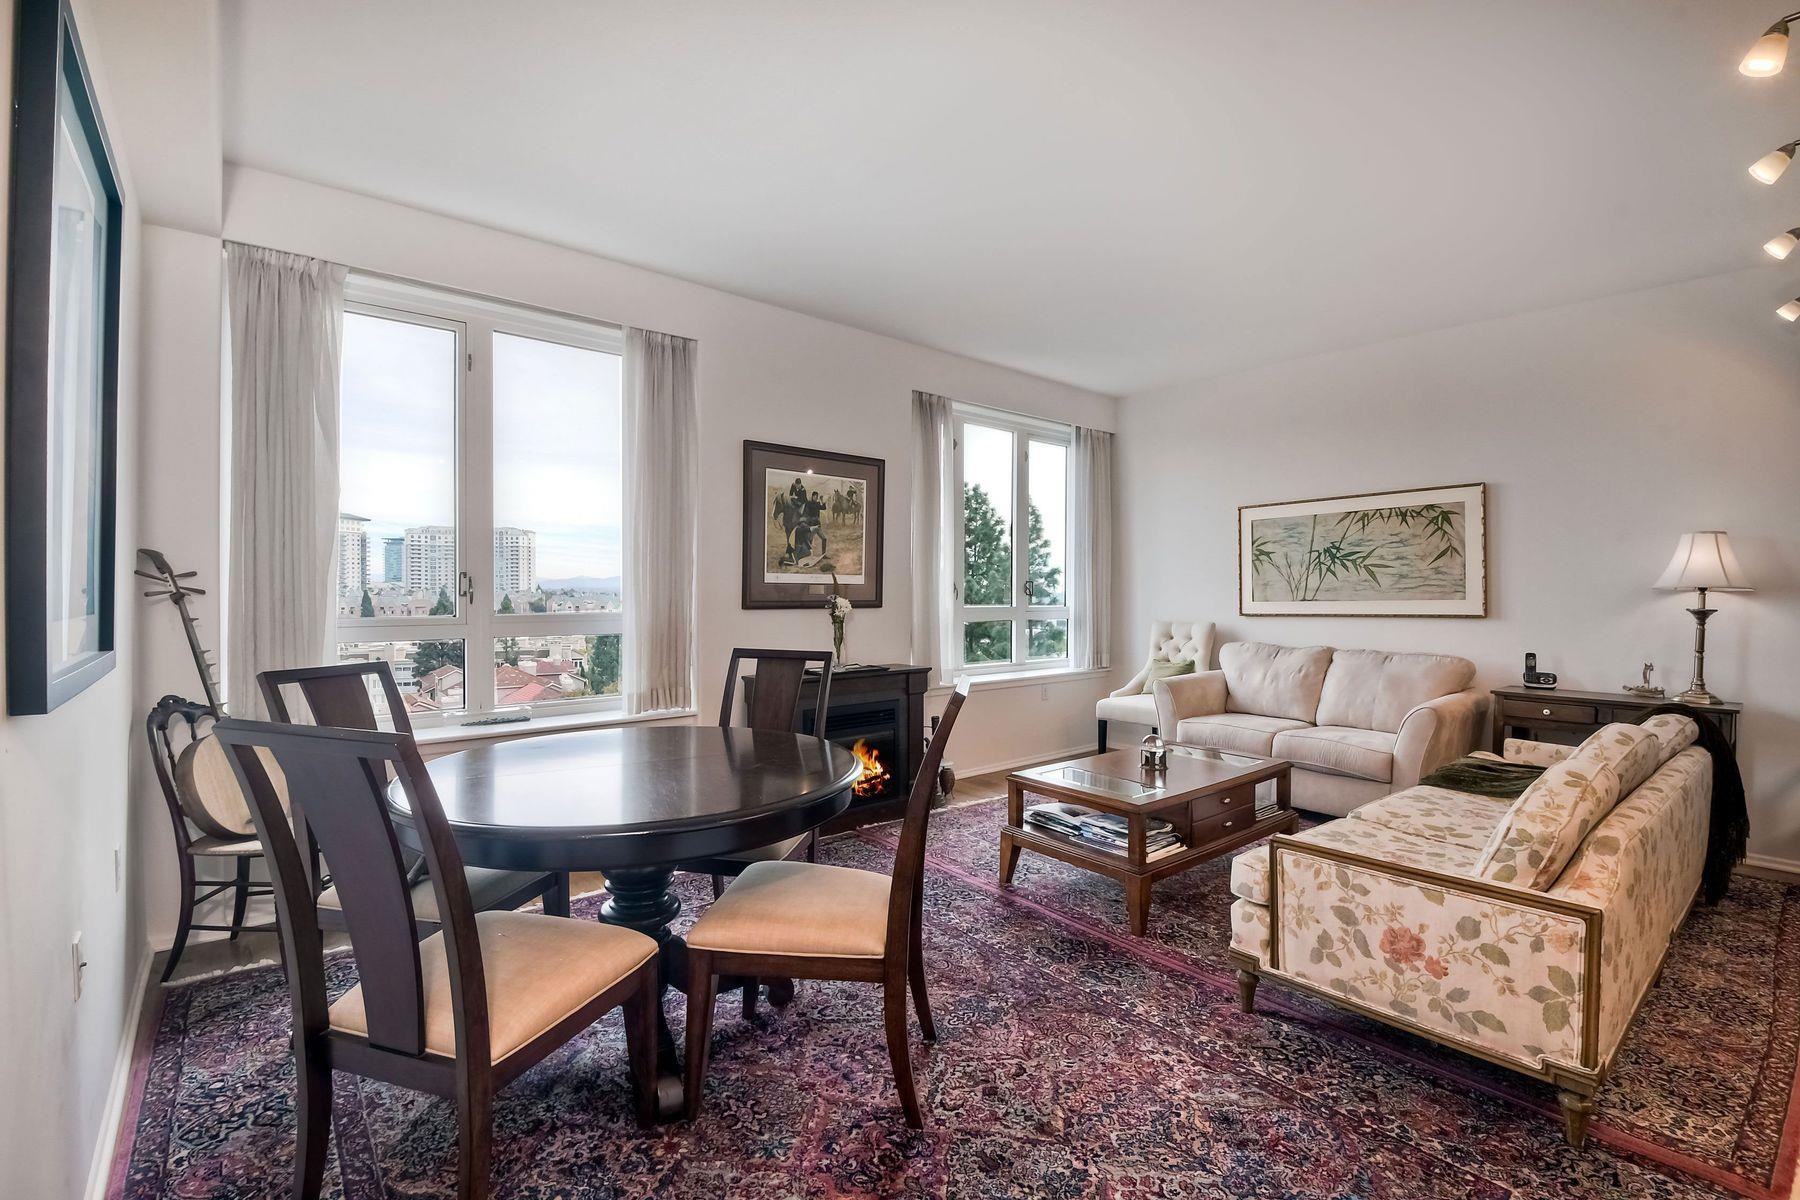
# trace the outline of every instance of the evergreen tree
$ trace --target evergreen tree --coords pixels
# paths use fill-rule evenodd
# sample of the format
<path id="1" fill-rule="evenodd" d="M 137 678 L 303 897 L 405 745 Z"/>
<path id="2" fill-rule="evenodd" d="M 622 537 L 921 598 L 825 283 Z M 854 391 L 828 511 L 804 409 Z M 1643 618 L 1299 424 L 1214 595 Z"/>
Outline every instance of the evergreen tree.
<path id="1" fill-rule="evenodd" d="M 1013 554 L 1010 531 L 983 487 L 966 483 L 964 499 L 964 604 L 1010 606 L 1013 602 Z M 1027 512 L 1027 572 L 1034 604 L 1059 604 L 1063 602 L 1063 569 L 1051 565 L 1051 544 L 1045 532 L 1041 510 L 1033 503 Z M 968 622 L 964 628 L 965 662 L 1007 662 L 1012 656 L 1012 628 L 1009 620 Z M 1066 651 L 1066 623 L 1039 621 L 1029 627 L 1029 653 L 1034 657 L 1061 657 Z"/>
<path id="2" fill-rule="evenodd" d="M 587 686 L 589 693 L 595 695 L 617 694 L 619 689 L 621 641 L 619 635 L 598 635 L 588 639 L 585 658 L 580 674 Z"/>
<path id="3" fill-rule="evenodd" d="M 464 667 L 464 643 L 458 639 L 457 640 L 427 641 L 419 643 L 413 655 L 416 676 L 422 678 L 437 668 L 448 665 L 460 668 Z"/>
<path id="4" fill-rule="evenodd" d="M 500 653 L 501 660 L 507 665 L 518 666 L 520 658 L 520 646 L 517 637 L 506 637 L 501 640 Z"/>
<path id="5" fill-rule="evenodd" d="M 438 597 L 428 615 L 435 616 L 447 616 L 454 615 L 454 605 L 445 586 L 440 586 Z"/>
<path id="6" fill-rule="evenodd" d="M 510 594 L 504 594 L 498 609 L 498 612 L 502 614 L 513 614 L 515 611 Z"/>
<path id="7" fill-rule="evenodd" d="M 528 608 L 531 613 L 546 613 L 550 610 L 547 598 L 540 596 L 531 599 L 528 603 Z"/>
<path id="8" fill-rule="evenodd" d="M 360 616 L 364 618 L 372 618 L 376 615 L 370 591 L 365 587 L 362 591 L 360 606 Z"/>

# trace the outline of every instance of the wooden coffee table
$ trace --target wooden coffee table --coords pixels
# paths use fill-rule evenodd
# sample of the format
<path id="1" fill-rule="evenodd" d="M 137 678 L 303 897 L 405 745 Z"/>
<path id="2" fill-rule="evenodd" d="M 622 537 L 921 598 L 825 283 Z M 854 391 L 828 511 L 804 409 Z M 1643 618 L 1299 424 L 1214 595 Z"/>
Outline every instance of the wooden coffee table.
<path id="1" fill-rule="evenodd" d="M 1299 824 L 1290 802 L 1290 764 L 1283 760 L 1172 746 L 1166 771 L 1152 772 L 1141 769 L 1138 749 L 1120 750 L 1017 771 L 1008 775 L 1007 822 L 1000 833 L 1000 884 L 1010 887 L 1020 851 L 1027 849 L 1115 879 L 1125 885 L 1131 932 L 1142 937 L 1147 931 L 1151 884 L 1275 833 L 1291 832 Z M 1126 817 L 1129 845 L 1117 853 L 1080 838 L 1025 824 L 1026 794 Z M 1152 817 L 1170 822 L 1186 847 L 1152 860 L 1146 853 L 1146 821 Z"/>

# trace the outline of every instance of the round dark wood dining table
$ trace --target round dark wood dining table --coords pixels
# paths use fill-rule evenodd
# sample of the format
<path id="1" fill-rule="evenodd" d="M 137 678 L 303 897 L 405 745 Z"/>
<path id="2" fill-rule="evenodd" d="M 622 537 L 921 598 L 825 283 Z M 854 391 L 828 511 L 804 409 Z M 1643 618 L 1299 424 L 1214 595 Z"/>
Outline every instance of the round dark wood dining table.
<path id="1" fill-rule="evenodd" d="M 790 733 L 706 726 L 627 726 L 501 741 L 432 759 L 426 767 L 466 865 L 495 868 L 601 872 L 609 891 L 600 919 L 644 932 L 658 941 L 664 986 L 685 987 L 685 944 L 669 927 L 682 908 L 673 886 L 674 864 L 768 845 L 815 828 L 847 809 L 861 767 L 849 751 L 823 739 Z M 674 1045 L 665 1019 L 660 1027 L 659 1096 L 665 1117 L 681 1112 L 682 1092 Z M 405 798 L 396 785 L 388 796 L 402 839 L 418 849 Z M 757 986 L 757 980 L 721 980 L 721 987 Z"/>

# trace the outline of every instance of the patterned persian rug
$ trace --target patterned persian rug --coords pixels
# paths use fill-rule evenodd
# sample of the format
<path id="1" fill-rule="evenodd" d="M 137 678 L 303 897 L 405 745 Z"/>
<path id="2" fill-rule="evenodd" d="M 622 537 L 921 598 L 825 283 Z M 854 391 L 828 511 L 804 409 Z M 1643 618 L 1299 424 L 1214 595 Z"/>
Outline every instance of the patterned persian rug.
<path id="1" fill-rule="evenodd" d="M 1222 860 L 1157 886 L 1149 940 L 1127 936 L 1123 900 L 1113 884 L 1026 853 L 1010 893 L 995 887 L 999 806 L 984 802 L 934 818 L 927 900 L 927 960 L 941 1041 L 914 1049 L 929 1127 L 908 1132 L 894 1096 L 873 988 L 805 983 L 789 1009 L 748 1026 L 731 999 L 721 1004 L 702 1118 L 644 1134 L 631 1122 L 621 1027 L 616 1013 L 503 1091 L 497 1101 L 496 1198 L 893 1196 L 1388 1198 L 1415 1200 L 1747 1197 L 1785 1200 L 1793 1183 L 1800 1128 L 1794 1094 L 1800 1033 L 1800 889 L 1740 878 L 1723 905 L 1695 911 L 1624 1050 L 1583 1153 L 1565 1147 L 1550 1089 L 1264 983 L 1254 1016 L 1237 1011 L 1235 979 L 1226 962 L 1227 864 Z M 170 990 L 147 1018 L 110 1195 L 121 1200 L 286 1196 L 293 1145 L 287 999 L 279 971 L 265 968 Z M 352 1200 L 453 1195 L 455 1154 L 448 1103 L 338 1074 L 326 1195 Z M 896 831 L 882 826 L 827 843 L 825 859 L 885 870 Z M 346 955 L 333 963 L 334 988 L 352 981 Z"/>

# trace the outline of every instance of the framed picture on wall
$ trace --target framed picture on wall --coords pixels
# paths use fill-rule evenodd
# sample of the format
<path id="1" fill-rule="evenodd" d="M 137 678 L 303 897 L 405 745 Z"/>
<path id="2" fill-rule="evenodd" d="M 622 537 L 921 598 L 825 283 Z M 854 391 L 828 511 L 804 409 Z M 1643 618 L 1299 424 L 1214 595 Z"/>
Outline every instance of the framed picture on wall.
<path id="1" fill-rule="evenodd" d="M 1238 571 L 1241 615 L 1306 615 L 1482 617 L 1487 613 L 1485 485 L 1480 483 L 1239 507 Z"/>
<path id="2" fill-rule="evenodd" d="M 885 503 L 884 460 L 746 440 L 744 444 L 744 482 L 742 608 L 749 609 L 820 607 L 835 586 L 856 607 L 882 606 L 882 541 Z"/>
<path id="3" fill-rule="evenodd" d="M 90 686 L 114 667 L 118 343 L 122 198 L 112 155 L 67 0 L 19 0 L 14 71 L 15 97 L 8 243 L 9 265 L 6 403 L 6 662 L 8 711 L 15 714 L 47 713 Z"/>

